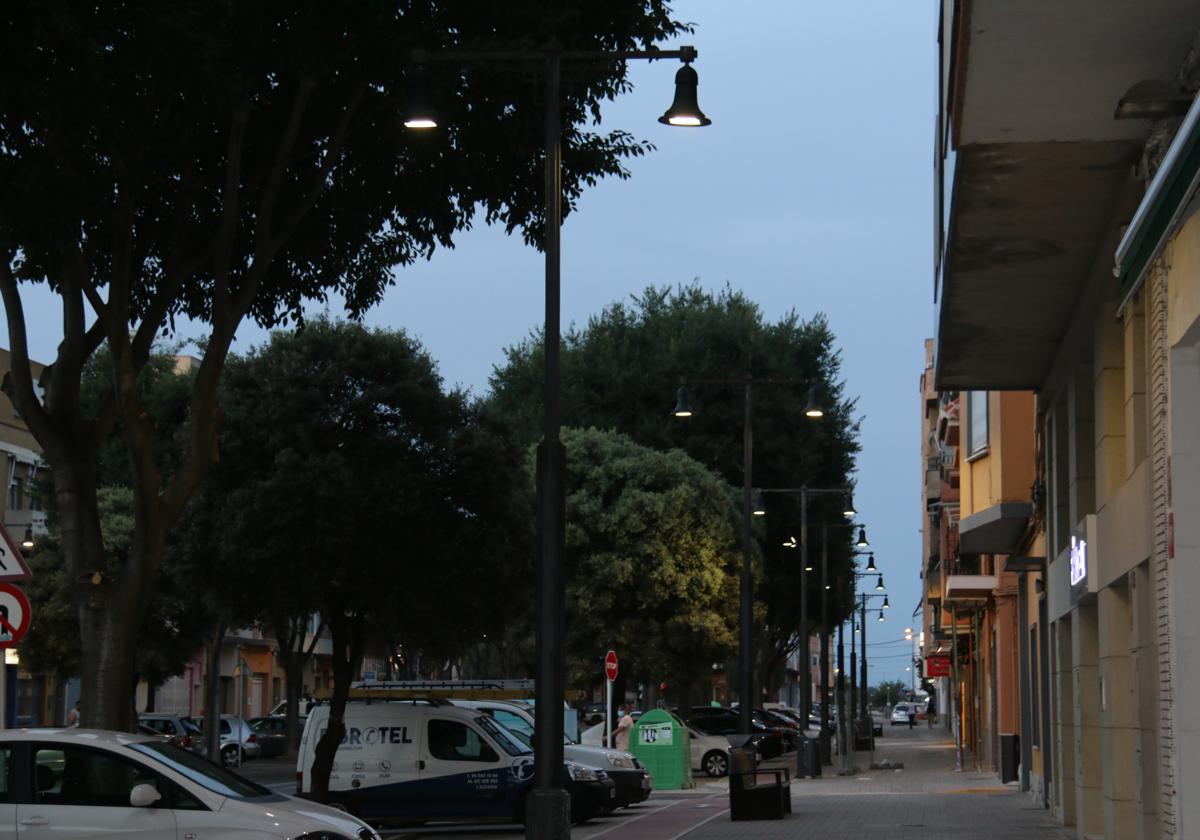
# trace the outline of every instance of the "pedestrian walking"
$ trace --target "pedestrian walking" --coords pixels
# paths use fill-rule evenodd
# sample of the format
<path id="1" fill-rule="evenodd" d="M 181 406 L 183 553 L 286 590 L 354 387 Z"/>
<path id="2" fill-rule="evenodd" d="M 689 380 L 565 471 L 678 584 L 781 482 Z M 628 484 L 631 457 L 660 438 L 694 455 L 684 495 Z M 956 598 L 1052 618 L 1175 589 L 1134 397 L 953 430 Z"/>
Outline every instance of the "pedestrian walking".
<path id="1" fill-rule="evenodd" d="M 81 711 L 81 701 L 77 700 L 73 708 L 68 711 L 66 718 L 66 727 L 80 727 Z"/>
<path id="2" fill-rule="evenodd" d="M 917 704 L 914 702 L 908 704 L 907 710 L 908 722 L 910 730 L 914 729 L 916 721 L 917 711 Z"/>
<path id="3" fill-rule="evenodd" d="M 629 741 L 633 723 L 630 706 L 627 703 L 626 706 L 618 712 L 619 717 L 616 728 L 613 735 L 615 749 L 623 751 L 629 751 Z"/>
<path id="4" fill-rule="evenodd" d="M 927 701 L 926 711 L 927 713 L 927 724 L 928 728 L 932 729 L 936 715 L 936 708 L 933 696 L 931 694 Z"/>

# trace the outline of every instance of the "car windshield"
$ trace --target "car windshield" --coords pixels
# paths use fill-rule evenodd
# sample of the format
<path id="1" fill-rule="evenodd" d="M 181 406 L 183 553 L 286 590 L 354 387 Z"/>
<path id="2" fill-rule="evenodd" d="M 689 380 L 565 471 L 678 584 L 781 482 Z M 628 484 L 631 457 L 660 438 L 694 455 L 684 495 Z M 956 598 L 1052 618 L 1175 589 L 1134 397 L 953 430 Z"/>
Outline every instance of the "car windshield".
<path id="1" fill-rule="evenodd" d="M 491 717 L 485 715 L 476 718 L 475 722 L 497 742 L 506 753 L 515 756 L 531 754 L 532 750 L 514 734 L 498 723 Z"/>
<path id="2" fill-rule="evenodd" d="M 272 791 L 239 776 L 190 752 L 163 742 L 130 743 L 129 748 L 176 771 L 193 782 L 216 794 L 237 799 L 244 799 L 272 795 Z"/>

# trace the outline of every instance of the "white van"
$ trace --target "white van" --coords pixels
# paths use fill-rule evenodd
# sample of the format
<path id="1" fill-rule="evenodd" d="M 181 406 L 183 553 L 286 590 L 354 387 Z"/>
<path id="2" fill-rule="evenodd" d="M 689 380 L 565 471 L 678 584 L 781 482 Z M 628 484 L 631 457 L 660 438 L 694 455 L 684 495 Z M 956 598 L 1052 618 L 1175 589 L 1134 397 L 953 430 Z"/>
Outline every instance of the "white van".
<path id="1" fill-rule="evenodd" d="M 523 821 L 524 801 L 533 781 L 533 751 L 488 715 L 450 705 L 445 700 L 362 701 L 348 701 L 345 714 L 346 734 L 336 753 L 330 777 L 330 800 L 370 823 L 439 821 Z M 564 781 L 571 796 L 572 818 L 576 823 L 590 818 L 608 806 L 616 792 L 614 782 L 601 771 L 569 761 L 564 765 Z M 317 743 L 327 727 L 329 706 L 321 703 L 310 710 L 303 733 L 297 763 L 297 795 L 312 794 L 311 772 Z"/>
<path id="2" fill-rule="evenodd" d="M 621 807 L 642 802 L 652 793 L 653 781 L 646 769 L 632 753 L 597 746 L 581 745 L 564 734 L 564 757 L 568 760 L 604 770 L 615 781 L 616 789 L 614 807 Z M 456 706 L 479 711 L 488 714 L 524 743 L 532 748 L 535 723 L 531 707 L 519 701 L 487 700 L 465 700 L 453 699 L 452 703 Z"/>

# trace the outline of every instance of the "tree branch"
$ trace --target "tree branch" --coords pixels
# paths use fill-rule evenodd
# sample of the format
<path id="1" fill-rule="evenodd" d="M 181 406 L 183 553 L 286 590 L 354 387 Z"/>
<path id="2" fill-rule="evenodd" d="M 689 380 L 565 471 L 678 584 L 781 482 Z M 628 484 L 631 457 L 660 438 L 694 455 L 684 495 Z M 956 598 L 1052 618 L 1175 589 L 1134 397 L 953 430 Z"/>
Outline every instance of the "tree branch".
<path id="1" fill-rule="evenodd" d="M 278 200 L 282 179 L 297 138 L 303 115 L 310 96 L 315 86 L 315 80 L 310 76 L 304 75 L 299 81 L 291 112 L 282 136 L 265 186 L 256 224 L 256 250 L 262 249 L 269 242 L 275 207 Z"/>
<path id="2" fill-rule="evenodd" d="M 51 417 L 38 399 L 34 387 L 28 351 L 28 342 L 24 311 L 17 281 L 11 266 L 11 254 L 5 253 L 0 256 L 0 297 L 3 301 L 8 328 L 11 356 L 10 370 L 4 375 L 2 389 L 10 398 L 35 436 L 48 450 L 52 447 L 62 448 L 62 438 L 58 435 Z"/>

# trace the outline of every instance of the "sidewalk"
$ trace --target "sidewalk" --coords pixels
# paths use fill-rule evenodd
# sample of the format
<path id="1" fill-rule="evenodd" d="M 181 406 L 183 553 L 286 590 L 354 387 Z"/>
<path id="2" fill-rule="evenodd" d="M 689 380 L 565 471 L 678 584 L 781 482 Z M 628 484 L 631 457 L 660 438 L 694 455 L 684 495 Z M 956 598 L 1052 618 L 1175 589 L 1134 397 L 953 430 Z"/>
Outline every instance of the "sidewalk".
<path id="1" fill-rule="evenodd" d="M 940 729 L 893 727 L 876 741 L 875 761 L 904 762 L 903 771 L 868 771 L 860 760 L 860 774 L 838 778 L 836 760 L 833 768 L 826 767 L 822 779 L 792 782 L 793 813 L 781 821 L 731 822 L 725 813 L 683 835 L 687 840 L 720 840 L 743 837 L 759 840 L 795 840 L 812 837 L 830 840 L 1064 840 L 1075 835 L 1055 825 L 1046 812 L 1013 786 L 1003 786 L 991 772 L 955 771 L 953 744 Z"/>

